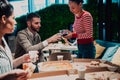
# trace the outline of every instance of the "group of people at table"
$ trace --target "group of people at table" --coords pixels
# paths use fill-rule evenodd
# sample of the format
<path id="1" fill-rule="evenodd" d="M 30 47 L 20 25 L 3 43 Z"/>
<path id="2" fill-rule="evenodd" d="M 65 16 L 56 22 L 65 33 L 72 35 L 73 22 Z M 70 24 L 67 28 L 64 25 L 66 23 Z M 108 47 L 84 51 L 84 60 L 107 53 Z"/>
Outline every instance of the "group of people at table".
<path id="1" fill-rule="evenodd" d="M 41 41 L 41 37 L 40 36 L 37 32 L 39 32 L 41 25 L 41 20 L 39 15 L 35 13 L 30 13 L 28 14 L 26 19 L 27 27 L 26 29 L 19 31 L 16 37 L 16 41 L 15 58 L 13 61 L 12 57 L 11 52 L 4 38 L 4 35 L 7 34 L 12 33 L 14 30 L 14 25 L 18 24 L 17 23 L 15 20 L 14 11 L 14 9 L 12 5 L 6 0 L 0 0 L 0 80 L 27 80 L 29 72 L 17 68 L 21 68 L 21 64 L 26 62 L 30 62 L 30 57 L 28 53 L 29 51 L 34 50 L 32 51 L 36 50 L 39 52 L 38 55 L 38 61 L 40 62 L 44 61 L 43 55 L 44 54 L 40 51 L 50 43 L 56 42 L 62 39 L 63 36 L 59 35 L 61 34 L 56 34 L 47 39 L 43 41 Z M 77 38 L 77 44 L 79 52 L 80 53 L 76 56 L 79 58 L 94 58 L 95 56 L 95 48 L 93 44 L 93 19 L 90 13 L 89 12 L 82 9 L 83 0 L 69 0 L 69 4 L 68 5 L 70 10 L 75 16 L 75 20 L 73 26 L 73 32 L 72 32 L 68 30 L 65 31 L 69 33 L 63 37 L 67 39 L 73 38 Z"/>

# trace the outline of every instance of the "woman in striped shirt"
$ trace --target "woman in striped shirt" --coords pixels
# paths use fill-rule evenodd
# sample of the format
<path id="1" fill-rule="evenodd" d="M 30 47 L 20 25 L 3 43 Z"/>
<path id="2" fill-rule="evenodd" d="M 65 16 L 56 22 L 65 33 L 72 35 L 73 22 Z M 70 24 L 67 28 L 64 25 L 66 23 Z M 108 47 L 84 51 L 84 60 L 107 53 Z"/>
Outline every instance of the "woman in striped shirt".
<path id="1" fill-rule="evenodd" d="M 11 52 L 4 38 L 2 37 L 6 34 L 12 33 L 14 30 L 14 26 L 16 23 L 13 10 L 13 6 L 5 0 L 0 0 L 0 80 L 27 80 L 27 78 L 28 72 L 21 70 L 18 69 L 14 70 L 13 69 L 13 68 L 17 68 L 16 67 L 24 62 L 29 62 L 30 57 L 28 56 L 30 55 L 26 54 L 14 60 L 12 60 L 12 57 Z"/>
<path id="2" fill-rule="evenodd" d="M 68 39 L 71 38 L 77 38 L 78 49 L 79 51 L 77 57 L 80 58 L 95 58 L 95 47 L 93 43 L 93 19 L 91 15 L 88 11 L 83 10 L 82 7 L 83 0 L 69 0 L 69 8 L 71 12 L 75 15 L 75 18 L 73 26 L 73 32 L 68 31 L 69 34 L 65 36 L 64 37 Z"/>

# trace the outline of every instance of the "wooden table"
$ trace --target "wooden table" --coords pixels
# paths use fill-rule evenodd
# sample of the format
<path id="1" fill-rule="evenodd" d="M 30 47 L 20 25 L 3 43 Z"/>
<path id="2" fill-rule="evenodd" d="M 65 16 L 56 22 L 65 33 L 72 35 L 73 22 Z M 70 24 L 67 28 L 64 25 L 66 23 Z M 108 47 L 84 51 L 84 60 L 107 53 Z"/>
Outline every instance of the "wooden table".
<path id="1" fill-rule="evenodd" d="M 98 80 L 98 78 L 102 80 L 115 80 L 113 79 L 118 80 L 120 80 L 120 66 L 118 66 L 106 61 L 104 64 L 107 65 L 105 66 L 104 66 L 100 67 L 102 66 L 94 67 L 88 67 L 85 74 L 85 80 Z M 68 72 L 68 70 L 53 71 L 49 71 L 37 73 L 34 73 L 30 79 L 31 80 L 76 80 L 74 79 L 78 78 L 77 70 L 76 69 L 72 69 L 74 70 L 74 74 L 73 75 L 69 75 Z M 87 64 L 91 62 L 92 61 L 101 61 L 97 59 L 74 59 L 74 62 L 72 63 L 75 67 L 75 64 L 73 63 L 85 64 L 85 63 Z M 109 66 L 115 66 L 118 68 L 114 71 L 109 71 L 107 67 Z M 101 63 L 99 64 L 103 64 L 103 63 Z"/>
<path id="2" fill-rule="evenodd" d="M 56 43 L 52 43 L 54 44 L 50 44 L 41 51 L 45 52 L 44 51 L 48 52 L 48 51 L 52 50 L 56 51 L 54 50 L 59 51 L 64 50 L 71 51 L 69 50 L 74 51 L 78 50 L 77 46 L 75 46 L 65 45 L 61 43 L 62 44 Z"/>
<path id="3" fill-rule="evenodd" d="M 47 59 L 47 57 L 51 54 L 57 52 L 71 52 L 72 54 L 73 51 L 77 51 L 78 50 L 77 46 L 64 45 L 63 43 L 61 44 L 57 43 L 54 43 L 50 44 L 42 50 L 43 54 L 45 58 L 46 61 Z"/>

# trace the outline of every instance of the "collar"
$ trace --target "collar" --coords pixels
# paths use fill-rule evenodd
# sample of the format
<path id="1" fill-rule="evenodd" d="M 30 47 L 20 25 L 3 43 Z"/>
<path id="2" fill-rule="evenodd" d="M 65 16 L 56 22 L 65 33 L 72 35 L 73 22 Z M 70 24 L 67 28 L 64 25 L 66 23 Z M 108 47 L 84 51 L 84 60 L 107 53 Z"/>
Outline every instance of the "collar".
<path id="1" fill-rule="evenodd" d="M 79 17 L 76 16 L 77 19 L 80 19 L 85 12 L 83 10 L 81 14 Z"/>
<path id="2" fill-rule="evenodd" d="M 27 31 L 30 37 L 33 38 L 36 36 L 37 36 L 37 31 L 34 35 L 27 27 Z"/>

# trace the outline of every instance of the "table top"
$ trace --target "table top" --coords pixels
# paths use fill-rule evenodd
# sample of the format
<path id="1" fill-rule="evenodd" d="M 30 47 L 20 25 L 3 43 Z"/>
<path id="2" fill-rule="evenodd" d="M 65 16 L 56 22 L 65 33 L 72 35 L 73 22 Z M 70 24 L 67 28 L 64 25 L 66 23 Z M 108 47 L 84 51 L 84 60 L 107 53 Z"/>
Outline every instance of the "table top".
<path id="1" fill-rule="evenodd" d="M 102 71 L 100 72 L 96 72 L 86 73 L 85 76 L 85 80 L 120 80 L 120 74 L 118 73 L 107 71 Z M 75 74 L 73 75 L 66 75 L 52 76 L 42 77 L 30 79 L 31 80 L 74 80 L 79 77 L 77 76 L 79 75 Z"/>
<path id="2" fill-rule="evenodd" d="M 69 46 L 71 45 L 66 45 L 62 43 L 61 44 L 57 43 L 54 43 L 50 44 L 41 51 L 55 50 L 78 50 L 77 46 L 75 45 L 73 45 Z"/>
<path id="3" fill-rule="evenodd" d="M 91 67 L 87 67 L 87 69 L 85 73 L 85 80 L 120 80 L 120 66 L 115 65 L 110 62 L 105 61 L 107 62 L 102 63 L 104 62 L 100 62 L 100 66 Z M 31 78 L 31 79 L 28 80 L 76 80 L 74 79 L 78 78 L 78 74 L 76 69 L 72 69 L 74 70 L 74 74 L 73 75 L 69 75 L 68 72 L 68 70 L 52 71 L 47 71 L 38 73 L 34 73 Z M 92 61 L 101 61 L 97 59 L 75 59 L 73 63 L 70 63 L 75 66 L 76 65 L 78 66 L 83 65 L 87 65 Z M 109 67 L 117 67 L 116 70 L 111 69 L 110 71 L 108 68 Z M 102 65 L 103 64 L 105 65 Z"/>

